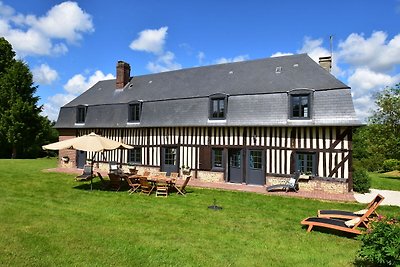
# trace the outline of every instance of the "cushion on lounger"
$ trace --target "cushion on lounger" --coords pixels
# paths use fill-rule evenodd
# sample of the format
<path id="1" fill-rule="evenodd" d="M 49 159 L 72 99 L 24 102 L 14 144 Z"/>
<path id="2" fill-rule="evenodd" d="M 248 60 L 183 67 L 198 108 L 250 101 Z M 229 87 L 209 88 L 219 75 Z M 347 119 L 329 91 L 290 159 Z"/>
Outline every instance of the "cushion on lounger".
<path id="1" fill-rule="evenodd" d="M 346 226 L 351 227 L 352 227 L 360 221 L 360 218 L 356 218 L 349 220 L 345 222 Z"/>
<path id="2" fill-rule="evenodd" d="M 296 181 L 296 179 L 294 178 L 290 178 L 289 183 L 289 185 L 294 186 Z"/>
<path id="3" fill-rule="evenodd" d="M 367 209 L 364 209 L 354 212 L 354 214 L 359 215 L 363 215 L 369 210 Z"/>

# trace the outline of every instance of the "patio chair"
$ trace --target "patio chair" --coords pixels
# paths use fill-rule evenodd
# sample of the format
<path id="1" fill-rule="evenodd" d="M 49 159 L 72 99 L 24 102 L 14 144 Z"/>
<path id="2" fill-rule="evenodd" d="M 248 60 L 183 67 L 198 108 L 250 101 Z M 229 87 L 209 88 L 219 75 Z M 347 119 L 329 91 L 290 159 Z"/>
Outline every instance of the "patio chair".
<path id="1" fill-rule="evenodd" d="M 90 181 L 90 185 L 91 191 L 93 188 L 93 180 L 94 176 L 92 172 L 92 166 L 90 165 L 85 165 L 84 168 L 82 175 L 79 175 L 75 177 L 75 180 L 79 182 L 86 181 Z"/>
<path id="2" fill-rule="evenodd" d="M 362 225 L 363 223 L 365 227 L 366 225 L 369 221 L 371 217 L 376 217 L 379 215 L 376 211 L 377 208 L 385 198 L 382 195 L 378 194 L 367 206 L 366 208 L 359 211 L 353 212 L 349 211 L 337 210 L 318 210 L 318 217 L 324 218 L 347 219 L 347 220 L 362 217 L 367 211 L 371 211 L 370 216 L 366 217 L 364 222 L 363 220 Z"/>
<path id="3" fill-rule="evenodd" d="M 156 197 L 162 196 L 164 197 L 168 197 L 168 186 L 167 182 L 162 180 L 158 180 L 156 186 Z"/>
<path id="4" fill-rule="evenodd" d="M 93 168 L 89 165 L 85 165 L 83 171 L 83 173 L 82 174 L 75 177 L 75 180 L 78 181 L 88 181 L 93 178 L 92 169 Z"/>
<path id="5" fill-rule="evenodd" d="M 131 194 L 136 192 L 140 187 L 140 183 L 135 179 L 131 179 L 130 177 L 126 176 L 124 176 L 124 178 L 130 187 L 129 191 L 127 192 Z"/>
<path id="6" fill-rule="evenodd" d="M 182 194 L 180 195 L 186 196 L 185 193 L 186 195 L 186 191 L 185 189 L 191 178 L 191 176 L 187 176 L 184 182 L 180 188 L 176 187 L 175 187 L 177 190 L 177 194 Z"/>
<path id="7" fill-rule="evenodd" d="M 295 172 L 293 176 L 287 183 L 283 184 L 279 184 L 270 186 L 265 189 L 268 191 L 268 192 L 278 190 L 284 190 L 287 192 L 291 190 L 294 190 L 296 193 L 298 190 L 298 183 L 300 175 L 300 172 Z"/>
<path id="8" fill-rule="evenodd" d="M 141 177 L 139 178 L 140 184 L 141 194 L 145 194 L 150 195 L 154 189 L 154 185 L 150 184 L 146 177 Z"/>
<path id="9" fill-rule="evenodd" d="M 110 180 L 109 187 L 114 190 L 117 191 L 119 191 L 121 186 L 121 180 L 120 176 L 114 173 L 109 173 L 108 175 Z"/>
<path id="10" fill-rule="evenodd" d="M 379 203 L 374 203 L 370 206 L 374 208 L 369 209 L 360 217 L 355 218 L 346 221 L 344 220 L 328 218 L 318 217 L 310 217 L 305 219 L 300 223 L 303 225 L 308 225 L 307 232 L 309 232 L 316 226 L 323 228 L 334 229 L 339 231 L 351 233 L 356 234 L 361 234 L 362 232 L 361 230 L 357 229 L 360 225 L 368 228 L 368 224 L 364 223 L 367 218 L 373 213 L 375 207 Z"/>
<path id="11" fill-rule="evenodd" d="M 109 164 L 109 173 L 113 173 L 116 174 L 120 173 L 120 169 L 118 163 L 115 161 L 110 161 Z"/>

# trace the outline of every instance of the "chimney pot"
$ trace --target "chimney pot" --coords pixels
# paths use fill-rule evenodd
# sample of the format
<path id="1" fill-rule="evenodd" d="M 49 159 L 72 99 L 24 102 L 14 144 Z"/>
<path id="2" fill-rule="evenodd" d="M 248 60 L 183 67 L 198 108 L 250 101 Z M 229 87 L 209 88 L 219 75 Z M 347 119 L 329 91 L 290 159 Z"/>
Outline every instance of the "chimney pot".
<path id="1" fill-rule="evenodd" d="M 324 68 L 326 71 L 330 72 L 332 67 L 332 58 L 331 56 L 327 56 L 325 57 L 321 57 L 319 58 L 319 62 L 320 66 Z"/>
<path id="2" fill-rule="evenodd" d="M 116 71 L 116 89 L 121 89 L 129 82 L 130 78 L 130 65 L 127 63 L 123 61 L 119 61 L 117 62 Z"/>

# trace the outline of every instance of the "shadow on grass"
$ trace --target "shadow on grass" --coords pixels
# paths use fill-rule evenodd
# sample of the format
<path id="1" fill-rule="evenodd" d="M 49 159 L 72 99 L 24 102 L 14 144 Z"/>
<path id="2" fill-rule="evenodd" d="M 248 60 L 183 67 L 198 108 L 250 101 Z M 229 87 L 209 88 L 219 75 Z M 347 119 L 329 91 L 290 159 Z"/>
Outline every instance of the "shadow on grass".
<path id="1" fill-rule="evenodd" d="M 307 234 L 312 234 L 314 231 L 326 234 L 332 235 L 349 238 L 354 239 L 358 236 L 358 235 L 351 233 L 341 231 L 333 229 L 315 226 L 311 229 L 313 230 L 309 233 Z M 308 227 L 307 225 L 303 225 L 302 228 L 306 231 Z"/>
<path id="2" fill-rule="evenodd" d="M 400 183 L 400 177 L 388 176 L 381 176 L 377 178 L 382 179 L 388 179 L 395 180 L 399 180 Z"/>

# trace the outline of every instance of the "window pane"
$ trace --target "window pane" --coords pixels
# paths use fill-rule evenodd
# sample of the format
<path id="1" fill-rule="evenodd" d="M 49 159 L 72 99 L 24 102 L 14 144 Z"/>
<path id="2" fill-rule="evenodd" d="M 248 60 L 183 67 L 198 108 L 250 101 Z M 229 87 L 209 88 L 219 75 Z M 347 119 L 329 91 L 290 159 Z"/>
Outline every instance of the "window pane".
<path id="1" fill-rule="evenodd" d="M 212 99 L 211 102 L 211 118 L 225 118 L 225 98 L 220 98 L 216 99 Z"/>
<path id="2" fill-rule="evenodd" d="M 222 166 L 222 162 L 223 162 L 222 158 L 222 154 L 223 150 L 218 148 L 216 148 L 212 150 L 213 152 L 213 167 L 216 167 L 221 168 Z"/>
<path id="3" fill-rule="evenodd" d="M 131 150 L 129 150 L 128 158 L 128 161 L 134 163 L 141 164 L 141 148 L 135 148 Z"/>
<path id="4" fill-rule="evenodd" d="M 315 161 L 315 154 L 311 153 L 298 153 L 296 158 L 297 162 L 297 164 L 296 164 L 299 171 L 304 174 L 310 175 L 315 174 L 316 170 L 314 168 L 316 165 L 314 161 Z"/>
<path id="5" fill-rule="evenodd" d="M 241 166 L 241 151 L 239 150 L 237 151 L 232 153 L 230 157 L 230 166 L 233 167 L 240 168 Z"/>
<path id="6" fill-rule="evenodd" d="M 308 118 L 309 116 L 309 95 L 293 95 L 292 94 L 291 99 L 292 117 L 297 118 Z"/>
<path id="7" fill-rule="evenodd" d="M 129 107 L 129 121 L 140 121 L 140 104 L 130 104 Z"/>
<path id="8" fill-rule="evenodd" d="M 165 155 L 164 164 L 167 165 L 176 165 L 176 148 L 165 148 L 165 152 L 164 157 Z"/>
<path id="9" fill-rule="evenodd" d="M 250 155 L 249 162 L 250 168 L 255 169 L 262 169 L 262 151 L 250 151 Z"/>

